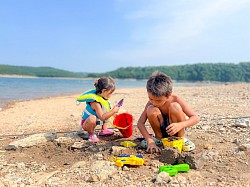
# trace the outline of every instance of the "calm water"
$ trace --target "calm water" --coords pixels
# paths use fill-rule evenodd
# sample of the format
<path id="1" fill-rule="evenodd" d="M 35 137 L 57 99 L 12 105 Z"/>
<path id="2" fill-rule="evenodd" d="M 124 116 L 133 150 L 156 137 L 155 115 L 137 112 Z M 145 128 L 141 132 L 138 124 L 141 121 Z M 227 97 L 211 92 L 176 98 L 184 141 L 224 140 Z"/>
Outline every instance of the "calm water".
<path id="1" fill-rule="evenodd" d="M 93 83 L 94 85 L 94 80 L 70 79 L 45 78 L 18 78 L 0 77 L 0 108 L 4 107 L 8 103 L 12 101 L 25 100 L 46 97 L 51 96 L 66 95 L 83 93 L 86 90 L 94 88 Z M 117 88 L 145 87 L 146 81 L 115 80 L 116 82 Z"/>
<path id="2" fill-rule="evenodd" d="M 12 101 L 25 100 L 47 97 L 51 96 L 66 95 L 83 93 L 85 91 L 93 88 L 94 80 L 70 79 L 45 78 L 20 78 L 0 77 L 0 108 L 4 107 L 8 103 Z M 136 80 L 116 80 L 117 89 L 121 88 L 146 87 L 146 80 L 134 81 Z M 173 86 L 190 86 L 199 85 L 202 83 L 175 82 Z M 206 85 L 209 83 L 205 83 Z"/>

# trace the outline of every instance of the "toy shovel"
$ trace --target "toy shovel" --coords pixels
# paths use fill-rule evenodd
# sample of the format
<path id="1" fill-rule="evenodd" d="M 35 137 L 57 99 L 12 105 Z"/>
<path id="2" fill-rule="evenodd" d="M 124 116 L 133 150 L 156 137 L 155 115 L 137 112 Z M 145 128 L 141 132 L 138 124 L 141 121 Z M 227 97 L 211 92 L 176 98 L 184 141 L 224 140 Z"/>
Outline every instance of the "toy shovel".
<path id="1" fill-rule="evenodd" d="M 115 106 L 120 107 L 123 105 L 124 99 L 121 99 L 117 104 L 117 105 Z"/>

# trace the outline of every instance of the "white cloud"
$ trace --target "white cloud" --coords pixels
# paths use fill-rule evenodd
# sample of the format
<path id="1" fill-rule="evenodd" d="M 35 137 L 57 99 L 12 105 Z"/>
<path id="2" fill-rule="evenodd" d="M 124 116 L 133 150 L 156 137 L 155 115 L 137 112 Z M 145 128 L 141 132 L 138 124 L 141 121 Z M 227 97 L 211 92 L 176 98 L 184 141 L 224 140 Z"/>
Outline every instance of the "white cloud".
<path id="1" fill-rule="evenodd" d="M 202 38 L 202 34 L 211 29 L 217 25 L 221 25 L 226 18 L 248 7 L 249 9 L 250 0 L 202 0 L 184 1 L 186 0 L 172 1 L 161 0 L 163 1 L 144 1 L 143 5 L 135 7 L 142 9 L 135 10 L 126 14 L 125 17 L 127 19 L 135 25 L 133 31 L 131 31 L 131 41 L 126 44 L 128 48 L 116 50 L 109 53 L 109 55 L 127 61 L 152 61 L 152 59 L 159 59 L 162 57 L 167 57 L 176 55 L 183 51 L 192 49 Z"/>

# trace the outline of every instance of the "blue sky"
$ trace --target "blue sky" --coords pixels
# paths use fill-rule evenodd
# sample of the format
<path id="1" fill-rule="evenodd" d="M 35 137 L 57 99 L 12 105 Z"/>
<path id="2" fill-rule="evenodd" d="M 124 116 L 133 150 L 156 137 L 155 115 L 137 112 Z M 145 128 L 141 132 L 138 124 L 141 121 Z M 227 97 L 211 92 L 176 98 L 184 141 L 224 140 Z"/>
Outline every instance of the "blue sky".
<path id="1" fill-rule="evenodd" d="M 234 63 L 250 61 L 250 26 L 249 22 L 250 14 L 250 0 L 71 0 L 0 0 L 0 64 L 36 66 L 48 66 L 76 72 L 104 72 L 114 70 L 120 67 L 141 66 L 178 65 L 211 62 L 225 62 Z"/>

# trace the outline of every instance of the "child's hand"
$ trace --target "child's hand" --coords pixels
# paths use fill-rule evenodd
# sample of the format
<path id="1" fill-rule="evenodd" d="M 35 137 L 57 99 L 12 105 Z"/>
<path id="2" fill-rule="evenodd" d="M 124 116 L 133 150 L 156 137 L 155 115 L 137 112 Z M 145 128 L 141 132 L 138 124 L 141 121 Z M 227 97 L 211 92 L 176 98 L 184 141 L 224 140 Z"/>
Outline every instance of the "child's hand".
<path id="1" fill-rule="evenodd" d="M 161 152 L 161 149 L 154 143 L 156 142 L 150 142 L 149 144 L 148 142 L 147 152 L 153 153 L 154 152 Z"/>
<path id="2" fill-rule="evenodd" d="M 179 123 L 173 123 L 169 125 L 166 129 L 167 133 L 171 136 L 175 135 L 177 133 L 183 128 L 181 124 Z"/>
<path id="3" fill-rule="evenodd" d="M 116 113 L 119 111 L 120 107 L 116 106 L 113 107 L 115 108 L 111 109 Z"/>

